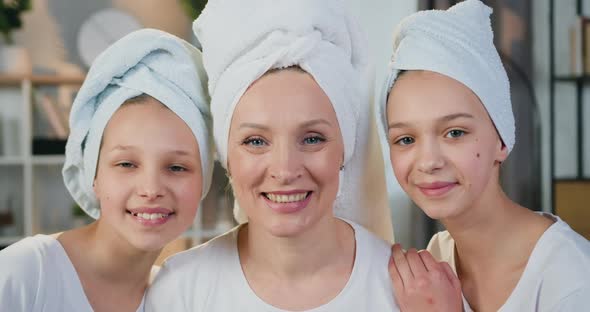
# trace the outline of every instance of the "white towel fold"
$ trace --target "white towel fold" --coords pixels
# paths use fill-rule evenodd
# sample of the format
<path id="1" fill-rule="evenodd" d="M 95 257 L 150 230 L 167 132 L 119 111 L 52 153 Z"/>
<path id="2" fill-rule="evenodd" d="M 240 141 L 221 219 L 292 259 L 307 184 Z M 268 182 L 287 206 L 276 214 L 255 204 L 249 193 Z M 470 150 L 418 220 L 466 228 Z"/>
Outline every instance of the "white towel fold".
<path id="1" fill-rule="evenodd" d="M 213 160 L 212 153 L 213 149 L 210 128 L 209 98 L 206 88 L 207 77 L 202 64 L 201 53 L 187 42 L 170 34 L 155 29 L 143 29 L 125 36 L 105 50 L 94 62 L 74 102 L 70 116 L 70 125 L 71 131 L 66 147 L 66 159 L 62 172 L 65 184 L 74 199 L 87 214 L 96 219 L 100 217 L 100 208 L 92 187 L 95 176 L 102 134 L 108 122 L 117 109 L 128 99 L 143 94 L 151 96 L 164 104 L 187 124 L 194 134 L 199 146 L 203 182 L 202 197 L 206 195 L 210 186 Z"/>
<path id="2" fill-rule="evenodd" d="M 393 233 L 387 197 L 379 144 L 372 129 L 369 100 L 369 84 L 367 43 L 357 24 L 346 11 L 341 0 L 253 0 L 245 2 L 241 0 L 211 0 L 194 24 L 193 28 L 203 47 L 203 62 L 209 76 L 209 90 L 212 98 L 211 107 L 214 123 L 214 136 L 219 158 L 223 166 L 227 167 L 227 149 L 230 124 L 235 106 L 248 87 L 270 69 L 281 68 L 297 65 L 310 74 L 331 100 L 334 107 L 344 140 L 344 170 L 341 175 L 339 195 L 335 205 L 335 214 L 365 226 L 385 239 L 392 241 Z M 233 211 L 238 222 L 246 222 L 245 218 L 238 208 Z"/>
<path id="3" fill-rule="evenodd" d="M 394 33 L 394 50 L 389 67 L 390 73 L 382 92 L 377 109 L 379 122 L 387 134 L 386 107 L 387 97 L 400 70 L 428 70 L 448 76 L 464 84 L 478 96 L 491 118 L 503 142 L 510 152 L 515 143 L 515 123 L 510 96 L 509 80 L 493 42 L 493 34 L 490 17 L 493 10 L 478 0 L 467 0 L 457 4 L 446 11 L 438 10 L 421 11 L 408 16 L 399 24 Z"/>

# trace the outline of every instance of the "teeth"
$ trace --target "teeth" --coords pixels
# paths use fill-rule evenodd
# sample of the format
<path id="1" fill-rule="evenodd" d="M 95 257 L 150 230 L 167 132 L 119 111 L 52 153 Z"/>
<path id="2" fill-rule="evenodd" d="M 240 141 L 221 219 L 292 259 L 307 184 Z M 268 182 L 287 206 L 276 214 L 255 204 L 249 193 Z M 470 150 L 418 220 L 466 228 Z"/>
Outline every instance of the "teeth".
<path id="1" fill-rule="evenodd" d="M 270 200 L 277 203 L 282 203 L 295 202 L 304 200 L 307 196 L 308 192 L 304 193 L 295 194 L 287 195 L 279 195 L 270 193 L 266 193 L 266 197 Z"/>
<path id="2" fill-rule="evenodd" d="M 133 216 L 144 219 L 145 220 L 156 220 L 162 218 L 166 218 L 170 215 L 169 214 L 155 213 L 149 214 L 151 213 L 132 213 Z"/>

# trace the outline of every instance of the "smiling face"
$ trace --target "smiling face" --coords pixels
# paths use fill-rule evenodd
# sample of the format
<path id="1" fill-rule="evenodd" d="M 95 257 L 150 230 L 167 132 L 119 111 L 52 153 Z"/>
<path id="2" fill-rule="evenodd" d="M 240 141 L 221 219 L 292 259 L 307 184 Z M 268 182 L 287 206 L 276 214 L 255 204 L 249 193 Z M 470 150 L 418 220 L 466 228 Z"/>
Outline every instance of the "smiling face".
<path id="1" fill-rule="evenodd" d="M 390 150 L 390 159 L 397 179 L 404 190 L 421 209 L 430 217 L 436 219 L 444 219 L 458 216 L 477 204 L 480 199 L 495 191 L 498 184 L 499 165 L 507 156 L 507 150 L 500 139 L 493 124 L 479 98 L 468 88 L 456 80 L 440 74 L 428 71 L 408 71 L 401 75 L 392 88 L 387 104 L 388 139 Z"/>
<path id="2" fill-rule="evenodd" d="M 300 70 L 291 68 L 268 73 L 250 86 L 238 103 L 232 117 L 228 143 L 228 166 L 235 195 L 241 207 L 247 214 L 251 226 L 261 227 L 275 236 L 296 236 L 325 220 L 333 218 L 333 206 L 338 189 L 339 171 L 343 160 L 344 148 L 341 134 L 335 112 L 328 97 L 310 75 Z"/>
<path id="3" fill-rule="evenodd" d="M 146 97 L 138 103 L 129 103 L 122 105 L 109 121 L 103 135 L 94 187 L 101 209 L 100 222 L 107 225 L 115 234 L 140 250 L 151 251 L 158 250 L 185 231 L 192 224 L 201 198 L 202 178 L 199 149 L 197 142 L 190 128 L 174 113 L 153 98 Z"/>

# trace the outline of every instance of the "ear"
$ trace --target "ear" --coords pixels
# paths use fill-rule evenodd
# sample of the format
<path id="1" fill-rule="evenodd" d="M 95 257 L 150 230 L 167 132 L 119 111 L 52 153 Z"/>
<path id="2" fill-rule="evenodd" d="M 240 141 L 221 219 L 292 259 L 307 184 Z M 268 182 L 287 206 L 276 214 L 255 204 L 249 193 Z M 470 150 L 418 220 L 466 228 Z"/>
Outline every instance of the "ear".
<path id="1" fill-rule="evenodd" d="M 508 156 L 509 152 L 507 147 L 500 138 L 499 140 L 498 138 L 498 144 L 497 144 L 495 161 L 499 162 L 500 163 L 504 162 Z"/>

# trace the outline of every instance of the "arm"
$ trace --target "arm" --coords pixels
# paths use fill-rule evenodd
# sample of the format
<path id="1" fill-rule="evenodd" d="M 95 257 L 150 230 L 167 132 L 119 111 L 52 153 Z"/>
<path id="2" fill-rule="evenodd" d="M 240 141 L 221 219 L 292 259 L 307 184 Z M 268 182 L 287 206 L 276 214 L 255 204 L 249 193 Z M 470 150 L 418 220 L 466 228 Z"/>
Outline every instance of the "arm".
<path id="1" fill-rule="evenodd" d="M 389 264 L 389 270 L 394 289 L 394 295 L 402 311 L 462 311 L 462 305 L 461 286 L 459 281 L 447 262 L 438 262 L 433 258 L 429 252 L 425 250 L 418 252 L 413 248 L 404 253 L 399 244 L 394 244 Z"/>

